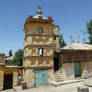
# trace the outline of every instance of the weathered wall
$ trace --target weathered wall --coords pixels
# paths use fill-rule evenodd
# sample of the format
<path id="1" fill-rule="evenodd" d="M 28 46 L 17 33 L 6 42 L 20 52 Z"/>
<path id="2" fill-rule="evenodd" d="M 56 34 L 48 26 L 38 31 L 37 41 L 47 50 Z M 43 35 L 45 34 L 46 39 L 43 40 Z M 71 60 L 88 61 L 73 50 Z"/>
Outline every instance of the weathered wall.
<path id="1" fill-rule="evenodd" d="M 87 61 L 89 62 L 82 62 L 80 63 L 81 69 L 81 74 L 83 78 L 84 76 L 84 64 L 87 64 L 88 76 L 92 76 L 92 61 Z"/>
<path id="2" fill-rule="evenodd" d="M 75 75 L 74 70 L 74 63 L 64 63 L 62 67 L 62 75 L 63 79 L 70 79 L 74 78 L 74 73 Z M 81 77 L 84 77 L 84 64 L 88 65 L 87 66 L 88 76 L 92 76 L 92 61 L 87 61 L 89 62 L 80 62 L 80 65 Z"/>
<path id="3" fill-rule="evenodd" d="M 37 31 L 40 27 L 42 27 L 44 32 L 43 32 L 46 36 L 46 34 L 49 35 L 47 34 L 52 34 L 52 24 L 42 24 L 38 23 L 40 24 L 36 23 L 30 23 L 32 24 L 28 24 L 25 26 L 26 34 L 36 33 L 40 33 Z"/>
<path id="4" fill-rule="evenodd" d="M 53 69 L 49 69 L 48 72 L 48 83 L 51 83 L 54 79 L 54 70 Z"/>
<path id="5" fill-rule="evenodd" d="M 29 59 L 28 58 L 24 60 L 23 65 L 26 67 L 37 67 L 44 66 L 42 67 L 47 66 L 52 66 L 53 64 L 53 59 L 51 58 L 43 58 L 45 57 L 41 58 L 43 57 L 37 58 L 34 57 Z"/>
<path id="6" fill-rule="evenodd" d="M 28 69 L 27 68 L 25 72 L 25 69 L 23 73 L 24 73 L 23 79 L 24 77 L 24 79 L 27 83 L 27 87 L 29 88 L 34 87 L 35 83 L 35 75 L 36 77 L 35 72 L 37 70 Z M 48 83 L 51 83 L 54 79 L 53 72 L 54 74 L 53 69 L 48 69 Z M 28 76 L 29 75 L 31 76 Z"/>
<path id="7" fill-rule="evenodd" d="M 35 18 L 34 21 L 36 22 L 30 21 L 30 23 L 27 21 L 29 21 L 28 18 L 24 26 L 25 35 L 24 48 L 24 58 L 23 62 L 24 70 L 23 76 L 25 81 L 27 82 L 27 86 L 29 87 L 33 87 L 35 83 L 34 84 L 35 78 L 35 70 L 41 70 L 39 69 L 43 70 L 41 69 L 45 70 L 44 69 L 48 70 L 48 82 L 52 81 L 53 79 L 53 57 L 54 47 L 57 43 L 56 42 L 54 43 L 53 25 L 51 21 L 47 20 L 42 20 L 42 19 L 38 21 Z M 38 50 L 39 52 L 39 48 L 42 48 L 43 50 L 42 54 L 43 52 L 43 54 L 44 55 L 40 56 Z M 41 33 L 39 33 L 39 28 L 40 28 L 44 31 Z M 56 38 L 57 41 L 60 39 Z"/>
<path id="8" fill-rule="evenodd" d="M 65 79 L 70 79 L 74 78 L 74 63 L 66 63 L 62 65 L 62 78 Z"/>
<path id="9" fill-rule="evenodd" d="M 6 64 L 5 63 L 5 54 L 0 54 L 0 63 Z"/>
<path id="10" fill-rule="evenodd" d="M 48 47 L 36 46 L 31 46 L 24 49 L 24 56 L 39 56 L 38 50 L 40 49 L 38 48 L 43 48 L 43 56 L 53 56 L 53 48 L 52 47 Z"/>
<path id="11" fill-rule="evenodd" d="M 56 49 L 59 49 L 60 47 L 59 40 L 60 40 L 59 36 L 57 37 L 56 38 L 56 44 L 55 42 L 56 46 Z"/>
<path id="12" fill-rule="evenodd" d="M 3 90 L 3 84 L 4 76 L 4 72 L 1 68 L 0 71 L 0 90 Z"/>
<path id="13" fill-rule="evenodd" d="M 59 35 L 58 38 L 57 36 L 55 40 L 54 38 L 55 50 L 56 50 L 60 48 L 59 39 L 60 41 Z"/>
<path id="14" fill-rule="evenodd" d="M 45 44 L 43 45 L 48 45 L 49 43 L 49 45 L 53 43 L 53 37 L 51 36 L 44 36 L 37 34 L 40 36 L 29 35 L 25 40 L 25 46 L 28 45 L 32 45 L 30 44 L 34 45 L 41 44 L 39 45 Z"/>
<path id="15" fill-rule="evenodd" d="M 34 87 L 35 74 L 32 69 L 28 69 L 24 70 L 24 75 L 23 73 L 24 76 L 23 77 L 24 81 L 28 82 L 27 83 L 27 87 L 29 88 Z"/>
<path id="16" fill-rule="evenodd" d="M 55 48 L 56 50 L 60 48 L 59 39 L 60 41 L 59 34 L 59 26 L 53 25 L 53 30 L 54 40 Z"/>
<path id="17" fill-rule="evenodd" d="M 18 73 L 20 72 L 16 71 L 13 71 L 13 87 L 18 85 Z"/>
<path id="18" fill-rule="evenodd" d="M 88 61 L 90 62 L 87 62 L 88 72 L 88 76 L 92 76 L 92 61 Z"/>
<path id="19" fill-rule="evenodd" d="M 53 25 L 53 34 L 55 35 L 59 35 L 59 26 L 55 25 Z"/>

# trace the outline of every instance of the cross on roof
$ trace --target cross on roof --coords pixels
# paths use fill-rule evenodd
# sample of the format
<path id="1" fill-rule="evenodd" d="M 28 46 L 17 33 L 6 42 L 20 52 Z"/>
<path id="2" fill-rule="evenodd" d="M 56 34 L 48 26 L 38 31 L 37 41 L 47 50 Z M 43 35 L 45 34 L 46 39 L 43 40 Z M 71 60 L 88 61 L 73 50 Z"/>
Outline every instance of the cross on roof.
<path id="1" fill-rule="evenodd" d="M 42 9 L 41 6 L 36 7 L 40 10 Z"/>

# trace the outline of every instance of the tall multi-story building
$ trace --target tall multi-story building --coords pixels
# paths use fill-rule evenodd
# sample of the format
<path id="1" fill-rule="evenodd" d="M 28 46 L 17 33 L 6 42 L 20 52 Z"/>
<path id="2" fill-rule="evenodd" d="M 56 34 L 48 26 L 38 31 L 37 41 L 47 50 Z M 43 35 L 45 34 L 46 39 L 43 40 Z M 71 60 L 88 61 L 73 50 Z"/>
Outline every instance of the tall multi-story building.
<path id="1" fill-rule="evenodd" d="M 43 16 L 42 17 L 42 12 L 40 7 L 38 7 L 37 16 L 34 16 L 30 15 L 27 19 L 24 25 L 25 38 L 24 43 L 24 58 L 23 65 L 24 69 L 23 76 L 24 80 L 27 82 L 27 86 L 29 87 L 33 87 L 35 85 L 47 84 L 51 82 L 52 80 L 53 82 L 54 76 L 54 51 L 58 49 L 59 47 L 59 27 L 53 24 L 53 21 L 51 16 L 50 16 L 47 18 Z"/>

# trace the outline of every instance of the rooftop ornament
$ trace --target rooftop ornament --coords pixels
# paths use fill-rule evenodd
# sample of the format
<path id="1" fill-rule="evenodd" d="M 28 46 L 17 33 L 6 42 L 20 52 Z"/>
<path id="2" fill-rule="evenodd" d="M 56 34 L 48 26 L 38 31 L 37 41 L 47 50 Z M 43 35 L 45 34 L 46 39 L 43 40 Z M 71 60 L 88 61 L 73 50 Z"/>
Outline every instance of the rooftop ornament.
<path id="1" fill-rule="evenodd" d="M 34 16 L 30 15 L 29 14 L 29 18 L 32 18 Z"/>
<path id="2" fill-rule="evenodd" d="M 52 18 L 52 16 L 48 16 L 48 19 L 51 20 Z"/>
<path id="3" fill-rule="evenodd" d="M 37 15 L 40 15 L 38 16 L 42 15 L 42 13 L 41 8 L 42 10 L 41 6 L 36 7 L 38 8 Z"/>

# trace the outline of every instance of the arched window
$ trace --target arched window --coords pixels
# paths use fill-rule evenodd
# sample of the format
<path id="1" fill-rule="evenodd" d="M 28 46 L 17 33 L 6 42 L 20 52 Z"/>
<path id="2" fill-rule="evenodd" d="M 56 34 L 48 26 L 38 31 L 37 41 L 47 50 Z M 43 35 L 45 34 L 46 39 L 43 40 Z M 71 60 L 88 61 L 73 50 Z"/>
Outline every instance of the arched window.
<path id="1" fill-rule="evenodd" d="M 38 31 L 39 33 L 43 33 L 43 29 L 41 28 L 39 28 Z"/>

